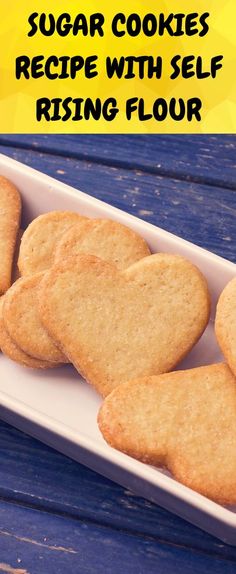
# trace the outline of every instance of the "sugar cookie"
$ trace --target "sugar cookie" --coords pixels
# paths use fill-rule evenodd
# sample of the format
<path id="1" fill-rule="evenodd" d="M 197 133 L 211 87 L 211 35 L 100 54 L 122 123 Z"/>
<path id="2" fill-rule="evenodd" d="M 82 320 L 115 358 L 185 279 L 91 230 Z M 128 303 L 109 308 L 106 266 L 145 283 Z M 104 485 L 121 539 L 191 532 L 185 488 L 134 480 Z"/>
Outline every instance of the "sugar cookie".
<path id="1" fill-rule="evenodd" d="M 45 361 L 41 361 L 35 358 L 31 357 L 22 351 L 14 342 L 9 335 L 6 329 L 4 324 L 2 310 L 4 297 L 0 297 L 0 348 L 3 353 L 9 358 L 15 362 L 23 366 L 35 369 L 45 369 L 52 368 L 58 366 L 58 364 L 52 363 Z"/>
<path id="2" fill-rule="evenodd" d="M 84 255 L 69 258 L 63 263 L 55 265 L 45 276 L 41 284 L 40 305 L 40 316 L 46 329 L 78 370 L 102 395 L 106 395 L 117 385 L 135 377 L 161 373 L 171 370 L 190 350 L 200 337 L 208 322 L 210 307 L 208 289 L 205 279 L 197 268 L 183 257 L 167 254 L 155 254 L 141 260 L 122 272 L 118 271 L 116 267 L 93 256 Z"/>
<path id="3" fill-rule="evenodd" d="M 106 441 L 112 446 L 142 461 L 157 466 L 167 467 L 177 480 L 206 496 L 224 504 L 236 504 L 236 379 L 226 364 L 217 364 L 208 366 L 130 381 L 116 388 L 105 400 L 99 412 L 98 421 L 100 429 Z"/>
<path id="4" fill-rule="evenodd" d="M 64 261 L 65 257 L 79 255 L 82 253 L 93 255 L 115 264 L 120 270 L 125 269 L 142 258 L 150 255 L 149 247 L 143 238 L 131 229 L 115 221 L 106 219 L 89 219 L 82 224 L 79 224 L 72 227 L 64 234 L 56 250 L 55 262 Z"/>
<path id="5" fill-rule="evenodd" d="M 11 284 L 13 259 L 14 257 L 14 253 L 17 236 L 20 224 L 21 212 L 21 200 L 19 192 L 13 184 L 3 176 L 0 176 L 0 295 L 5 293 Z"/>
<path id="6" fill-rule="evenodd" d="M 4 298 L 3 311 L 3 319 L 7 330 L 14 343 L 28 355 L 44 361 L 63 363 L 68 362 L 66 358 L 51 339 L 40 322 L 38 311 L 38 301 L 40 290 L 40 283 L 44 274 L 40 273 L 32 276 L 21 278 L 9 289 Z"/>
<path id="7" fill-rule="evenodd" d="M 236 376 L 236 277 L 226 285 L 226 286 L 221 294 L 217 305 L 215 325 L 216 337 L 223 353 L 230 367 Z"/>
<path id="8" fill-rule="evenodd" d="M 76 213 L 72 212 L 55 211 L 41 215 L 32 221 L 24 233 L 21 242 L 18 264 L 19 270 L 21 275 L 32 275 L 50 268 L 53 262 L 55 249 L 63 234 L 74 224 L 86 220 L 86 218 Z"/>

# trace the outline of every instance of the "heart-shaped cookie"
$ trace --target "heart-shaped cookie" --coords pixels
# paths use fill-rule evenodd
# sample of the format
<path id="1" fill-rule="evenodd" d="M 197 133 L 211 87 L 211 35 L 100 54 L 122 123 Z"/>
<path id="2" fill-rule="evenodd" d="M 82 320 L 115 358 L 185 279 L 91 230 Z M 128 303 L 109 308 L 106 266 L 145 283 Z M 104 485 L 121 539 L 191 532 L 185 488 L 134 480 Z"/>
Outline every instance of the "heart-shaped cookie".
<path id="1" fill-rule="evenodd" d="M 99 412 L 98 421 L 100 429 L 105 439 L 111 446 L 147 463 L 168 468 L 177 480 L 206 496 L 224 504 L 236 504 L 236 379 L 226 364 L 219 364 L 135 380 L 119 386 L 106 398 Z"/>
<path id="2" fill-rule="evenodd" d="M 230 367 L 236 376 L 236 278 L 235 278 L 229 282 L 224 289 L 221 294 L 217 305 L 215 325 L 215 330 L 217 339 L 223 353 Z"/>
<path id="3" fill-rule="evenodd" d="M 4 177 L 0 176 L 0 295 L 6 292 L 11 284 L 12 269 L 15 246 L 20 225 L 21 209 L 21 200 L 19 192 L 13 184 Z"/>
<path id="4" fill-rule="evenodd" d="M 143 257 L 150 255 L 150 250 L 145 240 L 138 234 L 126 226 L 112 220 L 104 219 L 89 219 L 72 227 L 63 235 L 55 253 L 55 263 L 63 261 L 66 257 L 79 255 L 82 253 L 93 255 L 115 264 L 121 270 L 127 268 Z"/>
<path id="5" fill-rule="evenodd" d="M 4 297 L 3 310 L 3 319 L 5 327 L 15 345 L 21 349 L 26 354 L 41 361 L 60 363 L 64 363 L 68 362 L 66 357 L 64 356 L 51 339 L 41 323 L 38 312 L 38 297 L 40 289 L 40 284 L 44 274 L 40 273 L 34 275 L 21 278 L 17 280 L 7 292 Z"/>
<path id="6" fill-rule="evenodd" d="M 58 364 L 40 360 L 32 357 L 28 355 L 21 349 L 17 346 L 11 338 L 5 326 L 3 319 L 3 304 L 4 296 L 0 298 L 0 350 L 9 358 L 13 361 L 21 365 L 34 369 L 46 369 L 53 368 L 58 366 Z"/>
<path id="7" fill-rule="evenodd" d="M 172 369 L 188 352 L 200 337 L 206 326 L 209 316 L 209 296 L 206 281 L 198 269 L 183 257 L 167 254 L 155 254 L 141 260 L 122 272 L 118 271 L 116 267 L 93 256 L 81 256 L 67 259 L 64 263 L 55 265 L 45 276 L 41 284 L 40 302 L 40 312 L 41 320 L 51 336 L 82 375 L 104 396 L 121 383 L 139 376 L 163 373 Z"/>
<path id="8" fill-rule="evenodd" d="M 63 235 L 69 228 L 77 223 L 84 222 L 86 218 L 76 213 L 68 211 L 54 211 L 40 215 L 30 223 L 23 235 L 20 247 L 18 263 L 19 270 L 21 276 L 30 275 L 44 271 L 50 268 L 54 260 L 54 256 L 57 245 Z"/>

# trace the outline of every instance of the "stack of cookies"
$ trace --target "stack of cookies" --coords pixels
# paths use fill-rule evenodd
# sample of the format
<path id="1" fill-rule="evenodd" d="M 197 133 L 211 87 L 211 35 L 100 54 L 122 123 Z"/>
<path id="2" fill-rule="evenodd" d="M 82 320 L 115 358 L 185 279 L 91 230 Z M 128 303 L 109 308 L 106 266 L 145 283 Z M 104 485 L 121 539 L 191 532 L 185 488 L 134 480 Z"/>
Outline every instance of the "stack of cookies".
<path id="1" fill-rule="evenodd" d="M 21 203 L 19 194 L 13 185 L 4 178 L 0 178 L 0 319 L 0 347 L 8 357 L 27 367 L 45 369 L 71 362 L 78 371 L 105 398 L 98 417 L 99 427 L 106 441 L 112 446 L 144 462 L 167 468 L 180 482 L 217 501 L 227 504 L 236 504 L 236 278 L 226 287 L 219 300 L 216 319 L 216 334 L 227 363 L 176 372 L 172 371 L 198 341 L 208 324 L 210 312 L 210 298 L 206 281 L 197 267 L 183 257 L 166 253 L 151 254 L 147 243 L 134 231 L 112 220 L 86 218 L 76 213 L 55 211 L 39 216 L 23 232 L 17 257 L 17 238 L 19 234 Z M 16 279 L 14 256 L 20 278 Z"/>

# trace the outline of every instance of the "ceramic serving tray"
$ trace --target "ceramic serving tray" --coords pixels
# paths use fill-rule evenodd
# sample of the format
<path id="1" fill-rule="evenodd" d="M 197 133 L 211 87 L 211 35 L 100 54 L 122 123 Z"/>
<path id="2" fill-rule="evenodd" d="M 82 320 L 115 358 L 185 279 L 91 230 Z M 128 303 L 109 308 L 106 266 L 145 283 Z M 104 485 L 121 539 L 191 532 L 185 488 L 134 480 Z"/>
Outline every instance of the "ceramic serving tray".
<path id="1" fill-rule="evenodd" d="M 94 389 L 82 380 L 73 367 L 68 366 L 43 372 L 35 371 L 21 367 L 0 355 L 0 417 L 4 420 L 100 473 L 128 488 L 134 492 L 164 507 L 230 544 L 236 545 L 236 508 L 226 508 L 215 503 L 177 482 L 164 472 L 139 462 L 124 454 L 114 450 L 105 443 L 97 427 L 96 418 L 101 399 Z M 146 239 L 153 251 L 165 251 L 184 255 L 197 265 L 205 275 L 208 281 L 212 297 L 212 317 L 208 327 L 201 339 L 180 367 L 187 368 L 220 361 L 222 357 L 215 339 L 213 325 L 216 301 L 225 284 L 236 274 L 236 265 L 181 239 L 165 231 L 106 204 L 11 159 L 0 154 L 0 173 L 10 179 L 20 190 L 23 201 L 23 227 L 39 214 L 53 210 L 73 210 L 87 216 L 114 219 L 134 229 Z"/>

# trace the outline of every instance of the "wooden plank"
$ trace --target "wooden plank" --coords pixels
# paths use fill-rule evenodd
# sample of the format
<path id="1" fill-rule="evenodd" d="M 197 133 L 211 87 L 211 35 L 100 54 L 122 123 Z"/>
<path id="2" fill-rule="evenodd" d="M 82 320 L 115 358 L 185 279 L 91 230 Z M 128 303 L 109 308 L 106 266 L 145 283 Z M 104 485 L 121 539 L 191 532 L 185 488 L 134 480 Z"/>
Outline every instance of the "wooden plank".
<path id="1" fill-rule="evenodd" d="M 227 189 L 171 179 L 137 170 L 125 170 L 84 161 L 75 160 L 68 157 L 53 156 L 39 152 L 0 146 L 0 151 L 12 157 L 63 181 L 124 210 L 148 221 L 233 261 L 236 261 L 235 243 L 236 237 L 235 217 L 236 211 L 236 193 Z"/>
<path id="2" fill-rule="evenodd" d="M 0 497 L 6 500 L 15 501 L 53 513 L 66 515 L 84 520 L 91 520 L 118 529 L 125 529 L 134 533 L 140 533 L 166 542 L 197 549 L 209 553 L 236 561 L 236 548 L 227 546 L 193 526 L 146 500 L 136 496 L 120 486 L 77 463 L 2 422 L 0 422 Z"/>
<path id="3" fill-rule="evenodd" d="M 61 516 L 53 516 L 49 514 L 7 503 L 1 503 L 1 510 L 0 547 L 1 551 L 0 560 L 0 572 L 15 574 L 63 574 L 67 573 L 80 574 L 101 574 L 114 572 L 118 574 L 125 574 L 128 570 L 130 574 L 166 574 L 175 572 L 175 574 L 219 574 L 235 574 L 235 563 L 229 560 L 223 560 L 174 545 L 165 545 L 154 538 L 135 536 L 121 531 L 109 529 L 99 525 L 66 518 Z"/>
<path id="4" fill-rule="evenodd" d="M 20 147 L 27 149 L 35 149 L 39 151 L 77 159 L 90 161 L 127 169 L 140 169 L 152 173 L 185 180 L 226 187 L 230 189 L 236 189 L 236 137 L 228 135 L 136 135 L 124 135 L 118 136 L 106 135 L 17 135 L 0 135 L 0 144 L 7 146 Z"/>

